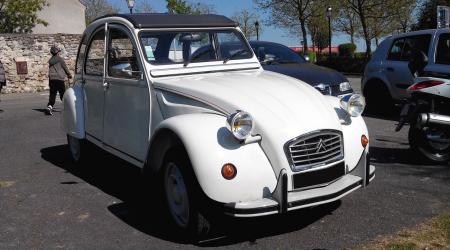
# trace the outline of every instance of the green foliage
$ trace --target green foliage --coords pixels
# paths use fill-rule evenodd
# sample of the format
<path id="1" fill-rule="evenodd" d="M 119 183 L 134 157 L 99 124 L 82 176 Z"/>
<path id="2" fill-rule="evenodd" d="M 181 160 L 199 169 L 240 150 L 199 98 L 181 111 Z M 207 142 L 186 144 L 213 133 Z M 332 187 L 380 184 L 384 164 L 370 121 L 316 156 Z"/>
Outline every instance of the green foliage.
<path id="1" fill-rule="evenodd" d="M 166 6 L 169 14 L 190 14 L 194 15 L 205 14 L 214 13 L 214 8 L 210 5 L 200 4 L 202 3 L 191 4 L 184 0 L 166 0 L 167 4 Z"/>
<path id="2" fill-rule="evenodd" d="M 89 24 L 97 18 L 108 14 L 114 14 L 119 12 L 118 8 L 113 6 L 106 1 L 108 0 L 83 0 L 84 3 L 86 7 L 85 16 L 86 24 Z"/>
<path id="3" fill-rule="evenodd" d="M 386 249 L 389 250 L 412 250 L 417 249 L 417 247 L 414 243 L 408 242 L 406 243 L 391 243 L 387 245 Z"/>
<path id="4" fill-rule="evenodd" d="M 437 29 L 437 6 L 442 5 L 446 6 L 450 6 L 450 0 L 426 0 L 420 5 L 417 17 L 417 22 L 412 26 L 412 30 Z"/>
<path id="5" fill-rule="evenodd" d="M 44 8 L 47 4 L 46 0 L 0 0 L 0 33 L 31 33 L 32 30 L 37 24 L 48 25 L 44 20 L 38 18 L 37 13 Z"/>
<path id="6" fill-rule="evenodd" d="M 340 44 L 338 47 L 339 52 L 339 56 L 344 57 L 353 57 L 356 50 L 356 45 L 352 43 L 348 43 L 344 44 Z"/>
<path id="7" fill-rule="evenodd" d="M 333 54 L 330 60 L 328 56 L 328 52 L 323 54 L 318 54 L 317 62 L 316 64 L 334 69 L 340 72 L 358 74 L 364 73 L 363 72 L 366 64 L 365 53 L 355 53 L 355 57 L 342 57 L 335 53 L 331 53 Z"/>
<path id="8" fill-rule="evenodd" d="M 173 14 L 190 14 L 192 13 L 192 9 L 191 7 L 186 1 L 182 0 L 167 0 L 167 5 L 168 13 Z"/>

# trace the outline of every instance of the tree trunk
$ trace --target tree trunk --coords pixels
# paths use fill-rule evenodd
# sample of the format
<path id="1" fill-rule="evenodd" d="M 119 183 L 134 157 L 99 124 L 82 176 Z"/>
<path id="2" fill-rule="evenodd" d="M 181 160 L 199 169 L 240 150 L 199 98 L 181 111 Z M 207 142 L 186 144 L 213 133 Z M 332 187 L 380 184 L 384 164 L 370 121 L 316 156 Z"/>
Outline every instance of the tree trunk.
<path id="1" fill-rule="evenodd" d="M 368 33 L 367 28 L 367 26 L 364 9 L 362 5 L 363 3 L 363 1 L 359 0 L 358 3 L 358 13 L 360 17 L 361 25 L 363 31 L 366 47 L 366 52 L 365 59 L 367 60 L 370 58 L 371 54 L 371 40 Z"/>
<path id="2" fill-rule="evenodd" d="M 351 43 L 354 44 L 355 44 L 354 39 L 354 34 L 350 34 Z"/>
<path id="3" fill-rule="evenodd" d="M 308 47 L 307 34 L 305 21 L 304 19 L 300 19 L 301 28 L 303 40 L 303 48 L 305 54 L 308 50 Z"/>

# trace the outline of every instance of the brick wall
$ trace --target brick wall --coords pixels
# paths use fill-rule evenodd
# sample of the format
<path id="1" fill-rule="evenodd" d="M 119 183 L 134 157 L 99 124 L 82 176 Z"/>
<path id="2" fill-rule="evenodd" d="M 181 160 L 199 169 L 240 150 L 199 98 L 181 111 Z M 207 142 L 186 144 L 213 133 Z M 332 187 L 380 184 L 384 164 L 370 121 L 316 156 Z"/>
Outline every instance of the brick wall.
<path id="1" fill-rule="evenodd" d="M 68 67 L 71 71 L 73 76 L 75 65 L 76 56 L 81 35 L 63 34 L 40 35 L 34 34 L 0 34 L 0 60 L 3 64 L 5 68 L 7 81 L 7 86 L 2 91 L 6 93 L 39 92 L 48 89 L 48 60 L 51 58 L 50 51 L 51 46 L 55 45 L 62 49 L 62 56 L 65 60 Z M 27 64 L 28 74 L 17 74 L 16 62 L 23 62 L 24 60 Z"/>

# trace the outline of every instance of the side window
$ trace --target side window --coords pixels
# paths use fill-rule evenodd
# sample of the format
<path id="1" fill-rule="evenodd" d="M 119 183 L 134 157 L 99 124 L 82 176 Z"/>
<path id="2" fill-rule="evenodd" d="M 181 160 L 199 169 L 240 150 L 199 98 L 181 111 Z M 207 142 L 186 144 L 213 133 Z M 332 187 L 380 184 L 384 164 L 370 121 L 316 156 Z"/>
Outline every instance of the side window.
<path id="1" fill-rule="evenodd" d="M 394 41 L 392 46 L 388 55 L 388 60 L 403 61 L 409 61 L 412 55 L 415 50 L 420 50 L 427 54 L 428 52 L 431 40 L 431 35 L 417 35 L 419 36 L 414 36 L 402 38 Z"/>
<path id="2" fill-rule="evenodd" d="M 82 70 L 83 62 L 85 58 L 85 54 L 86 46 L 84 43 L 80 43 L 79 49 L 77 57 L 76 66 L 76 71 L 75 69 L 76 74 L 81 74 L 82 72 Z"/>
<path id="3" fill-rule="evenodd" d="M 401 58 L 402 61 L 409 61 L 414 51 L 419 50 L 423 52 L 427 55 L 428 55 L 429 48 L 431 40 L 431 35 L 418 35 L 420 36 L 416 36 L 405 38 L 405 42 L 402 53 Z"/>
<path id="4" fill-rule="evenodd" d="M 439 64 L 445 64 L 449 65 L 450 63 L 450 34 L 446 33 L 448 34 L 441 34 L 439 37 L 439 39 L 436 51 L 436 63 Z"/>
<path id="5" fill-rule="evenodd" d="M 90 44 L 85 65 L 85 73 L 89 75 L 96 75 L 101 76 L 103 75 L 104 65 L 104 58 L 105 42 L 104 44 L 105 35 L 104 30 L 101 30 L 96 33 L 93 38 Z"/>
<path id="6" fill-rule="evenodd" d="M 405 41 L 403 38 L 402 39 L 398 39 L 394 41 L 392 46 L 389 52 L 388 56 L 388 60 L 400 60 L 402 51 Z"/>
<path id="7" fill-rule="evenodd" d="M 133 79 L 139 79 L 141 75 L 135 49 L 131 40 L 125 32 L 121 30 L 113 27 L 110 31 L 110 38 L 108 52 L 108 75 L 112 77 L 124 78 Z"/>

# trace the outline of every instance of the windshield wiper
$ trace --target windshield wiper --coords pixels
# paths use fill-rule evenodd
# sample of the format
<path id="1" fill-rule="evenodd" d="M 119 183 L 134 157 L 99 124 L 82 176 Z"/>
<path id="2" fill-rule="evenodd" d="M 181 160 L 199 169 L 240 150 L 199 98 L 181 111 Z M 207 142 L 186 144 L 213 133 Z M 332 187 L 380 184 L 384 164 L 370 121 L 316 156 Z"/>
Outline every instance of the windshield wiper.
<path id="1" fill-rule="evenodd" d="M 237 57 L 237 56 L 241 55 L 245 52 L 249 52 L 248 51 L 247 49 L 243 49 L 239 50 L 236 52 L 225 58 L 223 62 L 225 64 L 230 60 Z"/>

